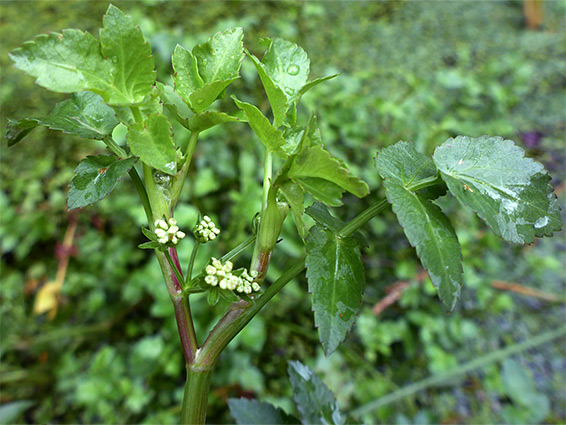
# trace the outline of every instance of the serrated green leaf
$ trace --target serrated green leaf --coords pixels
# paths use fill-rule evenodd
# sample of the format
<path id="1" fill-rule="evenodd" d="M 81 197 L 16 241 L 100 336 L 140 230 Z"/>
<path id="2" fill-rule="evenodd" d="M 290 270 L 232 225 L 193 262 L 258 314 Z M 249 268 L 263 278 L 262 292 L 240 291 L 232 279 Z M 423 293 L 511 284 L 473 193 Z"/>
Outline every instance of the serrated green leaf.
<path id="1" fill-rule="evenodd" d="M 431 158 L 417 151 L 413 143 L 405 142 L 401 141 L 382 150 L 376 158 L 376 167 L 383 178 L 396 180 L 401 184 L 407 186 L 415 181 L 435 176 L 437 174 L 437 170 Z"/>
<path id="2" fill-rule="evenodd" d="M 434 155 L 434 160 L 450 190 L 462 204 L 472 209 L 491 227 L 492 231 L 507 241 L 522 244 L 534 242 L 535 237 L 551 236 L 554 231 L 559 231 L 562 227 L 562 220 L 559 207 L 552 188 L 549 184 L 550 178 L 541 164 L 524 157 L 524 151 L 511 141 L 498 137 L 483 136 L 478 138 L 459 136 L 454 139 L 450 139 L 436 149 Z"/>
<path id="3" fill-rule="evenodd" d="M 134 25 L 130 18 L 114 6 L 110 5 L 103 19 L 103 27 L 100 31 L 100 41 L 103 55 L 112 63 L 112 71 L 106 77 L 115 89 L 108 92 L 108 97 L 103 96 L 110 105 L 138 105 L 144 102 L 145 98 L 151 93 L 156 77 L 153 58 L 151 54 L 151 48 L 144 38 L 140 28 Z"/>
<path id="4" fill-rule="evenodd" d="M 300 186 L 290 181 L 288 181 L 279 186 L 279 188 L 290 206 L 299 235 L 303 240 L 306 236 L 306 231 L 303 219 L 304 207 L 304 192 Z"/>
<path id="5" fill-rule="evenodd" d="M 18 120 L 8 119 L 5 136 L 8 143 L 8 148 L 14 145 L 25 138 L 31 131 L 40 124 L 34 119 L 26 119 Z"/>
<path id="6" fill-rule="evenodd" d="M 247 51 L 248 56 L 252 61 L 259 75 L 270 103 L 273 114 L 273 126 L 278 129 L 283 123 L 285 121 L 286 113 L 289 107 L 286 95 L 280 87 L 278 87 L 268 74 L 264 68 L 264 66 L 255 56 L 248 52 Z"/>
<path id="7" fill-rule="evenodd" d="M 297 361 L 289 361 L 288 372 L 293 390 L 293 397 L 298 409 L 301 414 L 301 420 L 303 424 L 321 424 L 325 425 L 334 424 L 339 425 L 345 423 L 345 419 L 341 414 L 335 396 L 315 373 L 311 369 Z"/>
<path id="8" fill-rule="evenodd" d="M 183 98 L 188 100 L 191 94 L 196 90 L 200 88 L 205 84 L 198 72 L 198 66 L 197 61 L 193 54 L 179 45 L 177 45 L 172 56 L 172 63 L 175 73 L 173 76 L 175 87 L 175 91 Z"/>
<path id="9" fill-rule="evenodd" d="M 163 104 L 179 123 L 180 123 L 186 128 L 188 128 L 188 121 L 194 114 L 194 113 L 185 102 L 173 88 L 174 87 L 157 82 L 156 85 L 160 93 L 160 98 Z"/>
<path id="10" fill-rule="evenodd" d="M 293 180 L 302 187 L 301 188 L 312 195 L 315 199 L 324 203 L 329 206 L 336 207 L 344 205 L 341 199 L 343 195 L 344 189 L 332 182 L 319 178 L 297 178 Z"/>
<path id="11" fill-rule="evenodd" d="M 335 234 L 339 234 L 345 224 L 344 222 L 330 214 L 329 209 L 320 202 L 315 202 L 304 211 L 319 224 Z M 356 231 L 351 236 L 351 238 L 355 239 L 359 246 L 368 246 L 366 239 L 360 231 Z"/>
<path id="12" fill-rule="evenodd" d="M 387 198 L 411 245 L 416 248 L 416 252 L 424 267 L 428 272 L 432 282 L 437 289 L 441 300 L 446 307 L 448 311 L 452 311 L 459 297 L 463 280 L 461 249 L 454 230 L 449 220 L 444 214 L 439 207 L 420 195 L 410 191 L 393 179 L 386 179 L 384 183 Z"/>
<path id="13" fill-rule="evenodd" d="M 52 112 L 47 117 L 26 119 L 18 122 L 10 121 L 6 135 L 10 146 L 21 140 L 38 124 L 46 126 L 53 130 L 59 130 L 65 133 L 70 134 L 89 139 L 101 139 L 110 134 L 114 128 L 118 123 L 113 109 L 104 104 L 101 97 L 91 92 L 80 92 L 73 95 L 71 99 L 62 102 L 57 104 Z"/>
<path id="14" fill-rule="evenodd" d="M 408 187 L 417 181 L 434 177 L 439 173 L 431 157 L 423 154 L 417 151 L 413 143 L 401 141 L 386 148 L 380 153 L 376 159 L 376 167 L 383 178 L 391 178 L 397 181 L 404 186 Z M 435 199 L 446 193 L 446 187 L 442 183 L 434 186 L 419 190 L 418 193 L 428 199 Z"/>
<path id="15" fill-rule="evenodd" d="M 210 83 L 225 80 L 231 80 L 239 78 L 239 72 L 244 55 L 243 48 L 243 32 L 242 28 L 235 28 L 220 32 L 214 35 L 204 44 L 195 46 L 192 53 L 198 64 L 198 71 L 204 83 Z"/>
<path id="16" fill-rule="evenodd" d="M 305 51 L 300 47 L 294 43 L 279 38 L 275 38 L 269 42 L 268 50 L 264 55 L 261 62 L 266 73 L 279 88 L 284 92 L 287 97 L 289 102 L 293 101 L 307 81 L 310 70 L 310 61 Z"/>
<path id="17" fill-rule="evenodd" d="M 344 225 L 344 223 L 336 217 L 332 216 L 327 208 L 319 202 L 315 202 L 314 204 L 310 206 L 306 209 L 306 213 L 318 223 L 327 229 L 336 234 L 341 230 Z"/>
<path id="18" fill-rule="evenodd" d="M 23 43 L 21 47 L 11 52 L 10 57 L 15 63 L 15 67 L 36 78 L 36 84 L 56 92 L 69 93 L 91 90 L 101 95 L 113 89 L 107 77 L 112 71 L 112 64 L 102 56 L 99 42 L 89 33 L 73 29 L 67 29 L 60 34 L 38 35 L 34 40 Z"/>
<path id="19" fill-rule="evenodd" d="M 248 122 L 245 120 L 241 120 L 240 118 L 221 112 L 208 111 L 201 114 L 195 115 L 190 119 L 188 124 L 191 131 L 200 132 L 213 127 L 217 125 L 229 122 Z"/>
<path id="20" fill-rule="evenodd" d="M 276 129 L 270 124 L 268 119 L 261 113 L 257 107 L 248 103 L 239 101 L 237 98 L 233 97 L 234 100 L 237 106 L 244 111 L 248 119 L 250 126 L 255 134 L 266 147 L 270 151 L 275 152 L 282 156 L 286 156 L 285 152 L 280 148 L 285 144 L 285 140 L 281 131 Z"/>
<path id="21" fill-rule="evenodd" d="M 343 340 L 351 328 L 361 308 L 361 298 L 365 283 L 364 270 L 358 245 L 353 238 L 342 238 L 318 224 L 311 228 L 306 241 L 306 257 L 307 275 L 309 290 L 312 294 L 312 301 L 315 319 L 315 324 L 318 328 L 320 339 L 326 355 L 331 354 Z"/>
<path id="22" fill-rule="evenodd" d="M 73 95 L 71 99 L 58 103 L 54 109 L 47 117 L 38 119 L 39 123 L 48 127 L 54 130 L 59 130 L 66 133 L 89 139 L 102 139 L 106 136 L 111 134 L 113 129 L 119 123 L 116 118 L 114 110 L 106 105 L 100 96 L 90 92 L 80 92 Z"/>
<path id="23" fill-rule="evenodd" d="M 78 208 L 93 204 L 106 196 L 111 192 L 123 175 L 129 171 L 137 161 L 137 158 L 130 158 L 119 160 L 112 156 L 99 155 L 97 156 L 88 156 L 82 160 L 75 170 L 76 175 L 71 180 L 67 204 L 69 209 Z"/>
<path id="24" fill-rule="evenodd" d="M 168 174 L 176 174 L 176 153 L 171 131 L 171 125 L 166 116 L 156 114 L 150 116 L 142 123 L 136 123 L 130 126 L 127 135 L 127 142 L 130 147 L 133 154 L 139 157 L 145 163 L 156 169 Z"/>
<path id="25" fill-rule="evenodd" d="M 350 173 L 345 164 L 340 160 L 332 156 L 320 146 L 312 146 L 305 149 L 294 160 L 288 172 L 288 177 L 292 179 L 317 178 L 323 179 L 335 184 L 359 197 L 364 197 L 369 193 L 369 189 L 366 183 Z"/>
<path id="26" fill-rule="evenodd" d="M 200 88 L 194 91 L 189 97 L 189 102 L 188 104 L 195 113 L 199 114 L 206 110 L 223 92 L 229 84 L 236 80 L 234 79 L 228 79 L 230 80 L 213 81 L 215 82 L 206 83 Z"/>
<path id="27" fill-rule="evenodd" d="M 157 249 L 161 247 L 162 246 L 159 242 L 155 241 L 150 241 L 148 242 L 143 243 L 139 245 L 138 244 L 138 248 L 143 249 Z"/>
<path id="28" fill-rule="evenodd" d="M 423 179 L 436 176 L 437 170 L 431 158 L 416 151 L 413 143 L 399 142 L 379 152 L 376 161 L 376 167 L 381 175 L 385 180 L 384 184 L 388 201 L 392 204 L 392 208 L 410 243 L 415 248 L 422 263 L 429 273 L 432 283 L 436 286 L 441 300 L 449 311 L 453 309 L 459 297 L 462 284 L 462 262 L 460 246 L 453 228 L 449 220 L 438 207 L 423 196 L 408 189 L 413 182 Z"/>
<path id="29" fill-rule="evenodd" d="M 237 424 L 242 425 L 284 424 L 298 424 L 298 419 L 286 413 L 281 409 L 275 407 L 268 403 L 260 402 L 256 400 L 251 400 L 243 398 L 237 399 L 228 399 L 229 409 Z"/>

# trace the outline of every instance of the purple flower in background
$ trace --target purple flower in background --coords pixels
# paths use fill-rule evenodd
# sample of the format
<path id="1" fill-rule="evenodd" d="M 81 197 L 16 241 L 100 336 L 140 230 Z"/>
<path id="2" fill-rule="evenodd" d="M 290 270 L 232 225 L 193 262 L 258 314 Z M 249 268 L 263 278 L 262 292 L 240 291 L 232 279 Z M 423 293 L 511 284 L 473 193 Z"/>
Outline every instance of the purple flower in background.
<path id="1" fill-rule="evenodd" d="M 538 131 L 534 131 L 530 132 L 527 132 L 521 133 L 521 137 L 525 147 L 530 149 L 535 148 L 538 146 L 544 134 Z"/>

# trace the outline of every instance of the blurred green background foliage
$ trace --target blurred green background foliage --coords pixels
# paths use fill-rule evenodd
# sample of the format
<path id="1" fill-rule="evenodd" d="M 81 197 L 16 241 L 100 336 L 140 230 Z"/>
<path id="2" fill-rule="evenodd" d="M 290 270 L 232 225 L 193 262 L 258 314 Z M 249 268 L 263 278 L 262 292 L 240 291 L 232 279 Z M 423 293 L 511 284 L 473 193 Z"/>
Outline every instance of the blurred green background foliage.
<path id="1" fill-rule="evenodd" d="M 340 71 L 342 75 L 305 95 L 298 119 L 304 121 L 312 111 L 318 114 L 325 145 L 370 184 L 371 194 L 361 201 L 349 196 L 336 214 L 346 221 L 384 195 L 372 160 L 378 149 L 400 140 L 414 141 L 422 152 L 431 153 L 434 147 L 453 135 L 498 135 L 515 140 L 550 171 L 563 209 L 566 147 L 566 1 L 544 2 L 544 20 L 538 31 L 526 27 L 522 1 L 467 2 L 310 2 L 304 1 L 114 2 L 139 24 L 152 47 L 160 80 L 169 83 L 170 57 L 177 42 L 188 49 L 226 27 L 243 26 L 248 50 L 261 56 L 260 37 L 281 37 L 299 43 L 310 55 L 314 78 Z M 104 151 L 103 145 L 40 128 L 12 149 L 1 143 L 0 237 L 1 241 L 0 417 L 7 422 L 48 423 L 177 423 L 184 384 L 184 367 L 171 304 L 156 261 L 136 246 L 144 240 L 140 230 L 145 215 L 128 178 L 106 199 L 72 217 L 66 210 L 66 192 L 76 164 L 83 156 Z M 498 348 L 524 340 L 565 323 L 565 233 L 522 247 L 505 244 L 451 197 L 439 201 L 451 217 L 462 245 L 465 270 L 463 296 L 453 314 L 446 316 L 430 282 L 390 211 L 371 221 L 364 231 L 370 245 L 363 254 L 367 277 L 363 311 L 347 341 L 328 359 L 323 355 L 314 325 L 305 278 L 296 279 L 253 321 L 225 352 L 214 375 L 208 418 L 211 423 L 232 422 L 225 403 L 228 397 L 254 397 L 292 410 L 286 360 L 300 360 L 313 368 L 336 394 L 343 411 L 351 410 L 408 384 L 451 369 Z M 566 351 L 562 339 L 405 398 L 353 419 L 370 423 L 563 423 L 566 419 Z M 262 148 L 246 125 L 229 124 L 204 132 L 175 218 L 186 228 L 193 226 L 199 212 L 212 216 L 224 231 L 219 241 L 201 248 L 197 270 L 210 256 L 223 254 L 249 235 L 251 219 L 261 206 Z M 9 118 L 45 115 L 66 96 L 45 91 L 12 66 L 6 53 L 38 34 L 74 27 L 96 34 L 108 2 L 56 1 L 0 2 L 1 129 Z M 33 314 L 34 302 L 42 286 L 55 279 L 60 259 L 71 254 L 56 318 Z M 230 87 L 230 93 L 266 109 L 268 104 L 252 64 L 245 60 L 241 79 Z M 268 277 L 274 279 L 303 248 L 288 219 Z M 193 296 L 191 302 L 201 342 L 225 305 L 210 308 L 202 297 Z M 62 248 L 63 237 L 75 218 L 78 223 L 70 251 Z M 523 286 L 544 292 L 546 298 L 518 293 Z M 191 241 L 181 243 L 180 256 L 189 257 Z M 382 300 L 389 295 L 394 301 L 386 307 Z"/>

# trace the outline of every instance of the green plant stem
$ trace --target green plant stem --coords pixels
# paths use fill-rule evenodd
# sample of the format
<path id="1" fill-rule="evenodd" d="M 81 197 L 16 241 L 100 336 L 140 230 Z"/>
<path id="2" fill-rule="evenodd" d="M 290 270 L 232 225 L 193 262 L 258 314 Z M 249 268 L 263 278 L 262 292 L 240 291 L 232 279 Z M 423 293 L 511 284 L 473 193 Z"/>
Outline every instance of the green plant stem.
<path id="1" fill-rule="evenodd" d="M 191 164 L 199 134 L 198 132 L 191 132 L 190 138 L 187 147 L 183 164 L 182 164 L 181 168 L 177 173 L 174 180 L 170 190 L 171 196 L 170 206 L 172 210 L 176 205 L 180 197 L 182 189 L 184 185 L 187 174 Z"/>
<path id="2" fill-rule="evenodd" d="M 262 206 L 262 212 L 265 207 L 266 203 L 267 203 L 271 180 L 272 176 L 273 158 L 272 152 L 267 148 L 265 152 L 264 169 L 263 187 Z"/>
<path id="3" fill-rule="evenodd" d="M 492 363 L 502 360 L 507 357 L 546 343 L 566 335 L 566 328 L 562 327 L 531 338 L 523 342 L 511 345 L 475 359 L 446 372 L 432 376 L 421 381 L 406 386 L 385 396 L 373 401 L 353 410 L 350 414 L 358 417 L 388 404 L 393 403 L 410 396 L 431 386 L 436 386 L 477 369 L 482 368 Z"/>
<path id="4" fill-rule="evenodd" d="M 178 278 L 169 262 L 165 253 L 157 250 L 155 252 L 162 271 L 163 276 L 172 302 L 173 303 L 178 330 L 186 361 L 189 364 L 193 362 L 196 353 L 198 349 L 198 343 L 192 319 L 188 297 L 183 294 L 182 285 L 183 280 L 179 281 Z M 174 258 L 170 258 L 175 263 Z"/>
<path id="5" fill-rule="evenodd" d="M 130 157 L 129 156 L 124 149 L 123 149 L 113 140 L 112 136 L 107 136 L 103 138 L 103 141 L 111 152 L 113 152 L 117 157 L 122 159 L 126 158 Z"/>
<path id="6" fill-rule="evenodd" d="M 339 232 L 339 236 L 344 238 L 349 236 L 356 231 L 365 224 L 382 211 L 389 206 L 389 204 L 386 199 L 384 199 L 376 203 L 371 206 L 358 215 L 344 226 Z"/>
<path id="7" fill-rule="evenodd" d="M 144 163 L 143 164 L 144 182 L 147 195 L 149 200 L 149 204 L 151 205 L 152 217 L 149 224 L 152 229 L 155 220 L 165 217 L 167 219 L 171 217 L 171 209 L 169 203 L 160 188 L 158 188 L 154 178 L 153 171 L 151 167 Z"/>
<path id="8" fill-rule="evenodd" d="M 443 181 L 441 177 L 438 173 L 437 175 L 416 181 L 417 182 L 411 182 L 408 186 L 407 184 L 406 189 L 415 192 L 424 188 L 436 185 L 444 182 Z"/>
<path id="9" fill-rule="evenodd" d="M 132 167 L 132 168 L 128 173 L 140 197 L 149 225 L 152 226 L 153 216 L 151 207 L 148 196 L 143 183 L 136 169 Z"/>
<path id="10" fill-rule="evenodd" d="M 181 424 L 205 424 L 210 383 L 213 368 L 192 366 L 187 364 L 187 376 L 184 393 L 181 417 Z"/>
<path id="11" fill-rule="evenodd" d="M 194 264 L 196 257 L 196 255 L 201 243 L 197 240 L 196 240 L 192 250 L 187 269 L 186 278 L 186 283 L 188 283 L 191 281 Z"/>
<path id="12" fill-rule="evenodd" d="M 137 123 L 143 122 L 143 117 L 139 108 L 140 107 L 131 106 L 130 109 L 132 112 L 134 119 Z"/>
<path id="13" fill-rule="evenodd" d="M 240 301 L 231 305 L 228 310 L 210 333 L 208 337 L 199 351 L 195 359 L 195 364 L 204 367 L 213 367 L 224 349 L 228 344 L 251 320 L 281 289 L 304 269 L 305 265 L 305 258 L 296 261 L 291 267 L 290 267 L 266 290 L 264 294 L 252 302 Z"/>
<path id="14" fill-rule="evenodd" d="M 220 259 L 224 263 L 237 257 L 249 246 L 256 240 L 256 235 L 253 235 L 241 243 L 226 254 Z"/>

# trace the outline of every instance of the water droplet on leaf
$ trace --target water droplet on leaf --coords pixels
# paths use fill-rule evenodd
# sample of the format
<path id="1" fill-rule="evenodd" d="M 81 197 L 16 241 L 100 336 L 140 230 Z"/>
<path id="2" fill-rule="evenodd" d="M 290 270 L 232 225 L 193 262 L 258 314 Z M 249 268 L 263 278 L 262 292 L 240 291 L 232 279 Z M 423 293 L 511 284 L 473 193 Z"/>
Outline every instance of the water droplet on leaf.
<path id="1" fill-rule="evenodd" d="M 287 70 L 287 73 L 290 75 L 294 76 L 298 74 L 299 72 L 299 67 L 296 65 L 290 65 Z"/>

